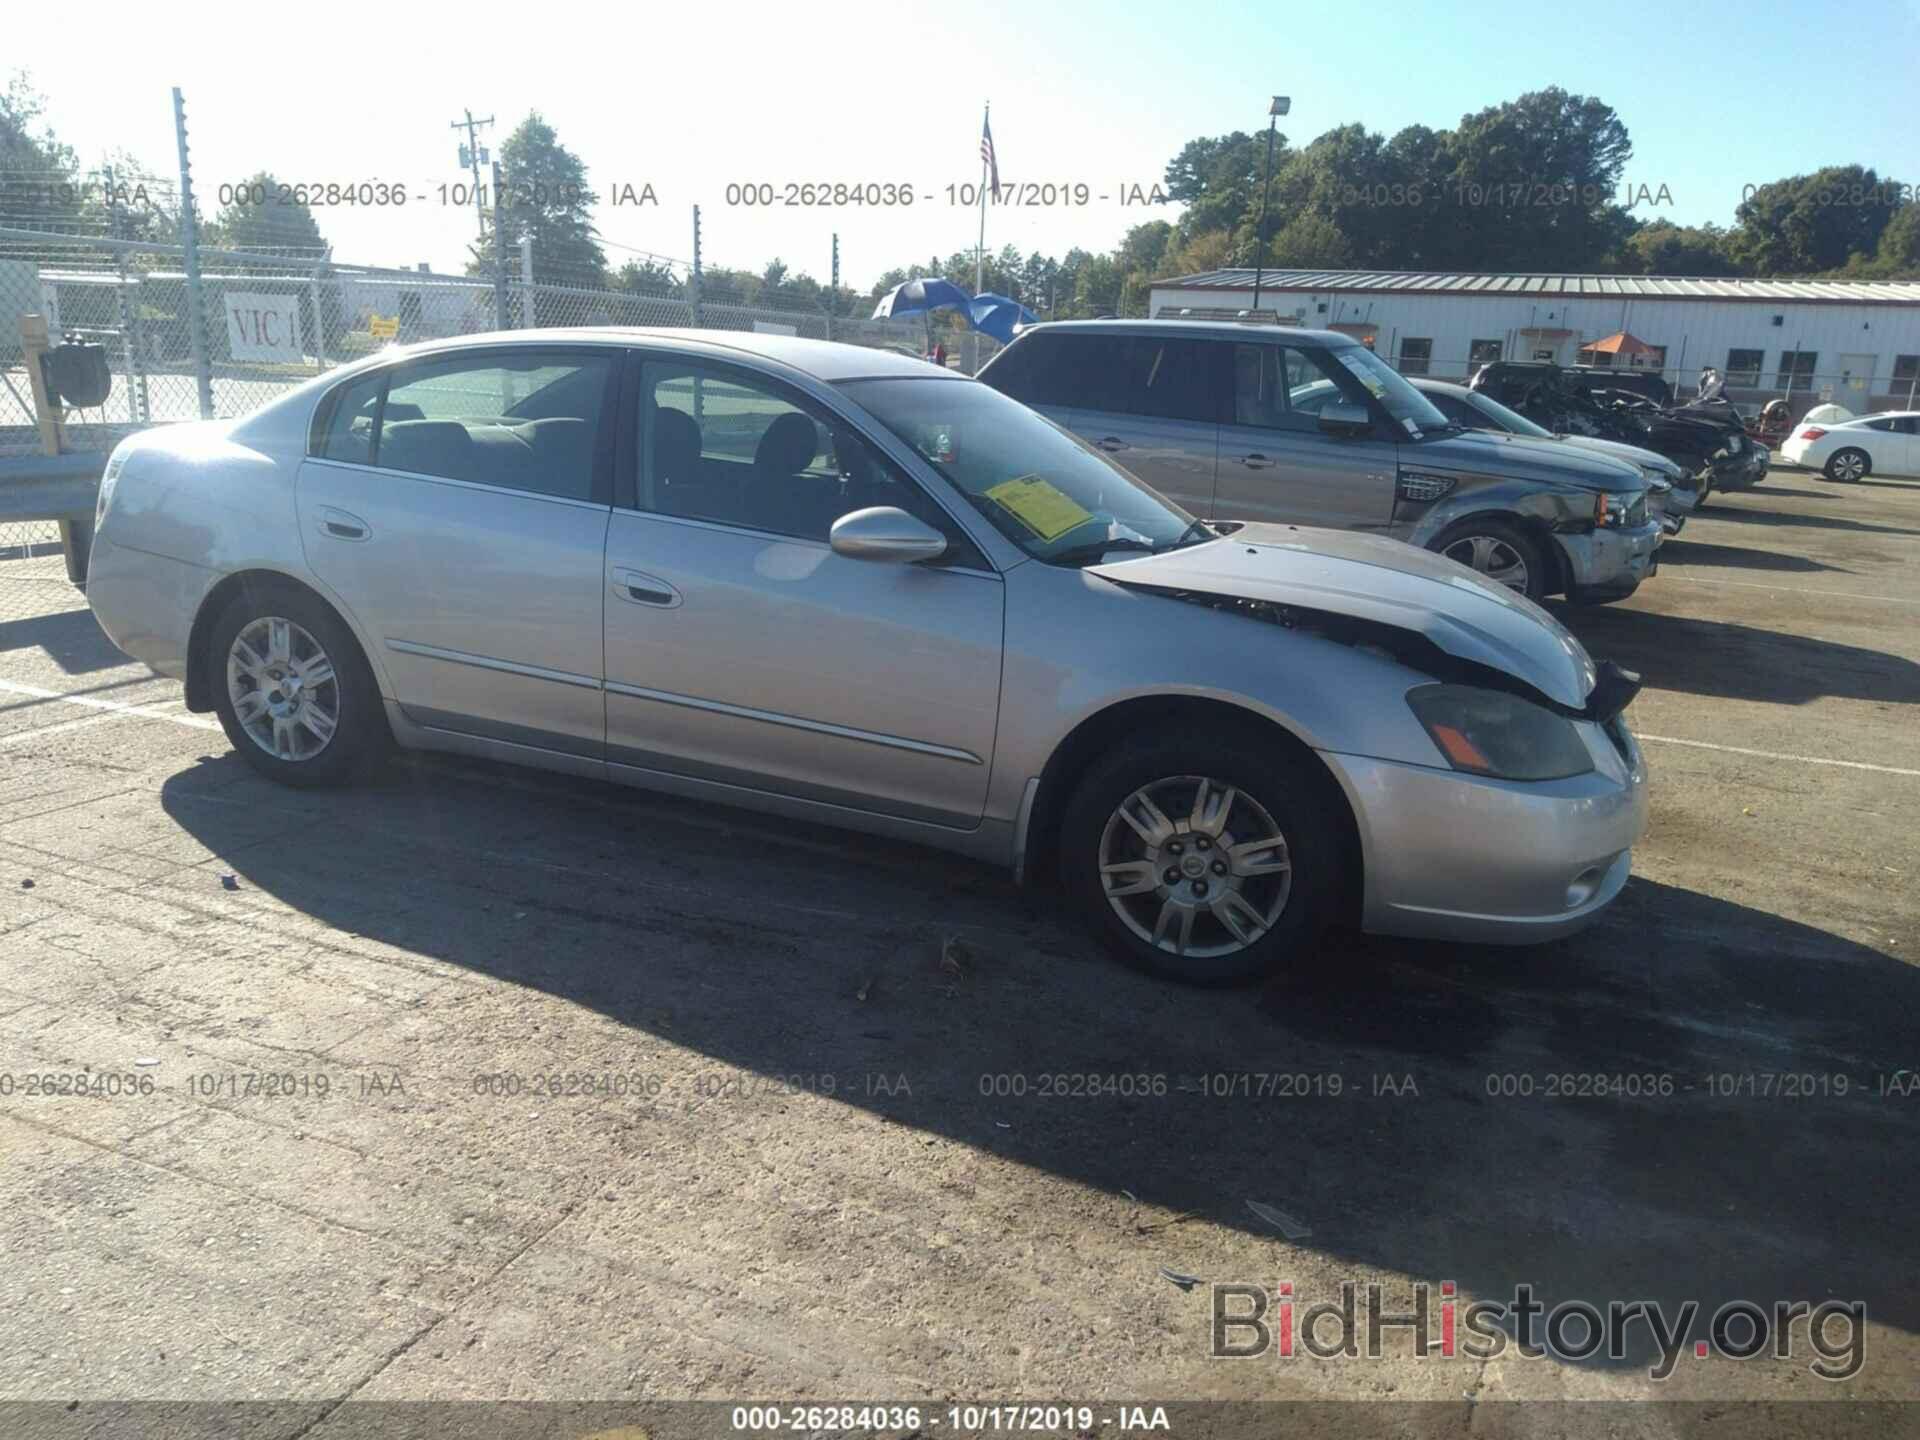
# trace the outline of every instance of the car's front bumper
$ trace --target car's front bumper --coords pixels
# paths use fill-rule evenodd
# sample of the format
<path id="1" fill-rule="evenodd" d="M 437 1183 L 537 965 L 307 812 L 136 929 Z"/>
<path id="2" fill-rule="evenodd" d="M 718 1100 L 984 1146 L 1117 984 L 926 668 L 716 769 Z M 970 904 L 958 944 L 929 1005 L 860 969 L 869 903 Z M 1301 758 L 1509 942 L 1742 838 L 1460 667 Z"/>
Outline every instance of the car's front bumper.
<path id="1" fill-rule="evenodd" d="M 1658 569 L 1656 552 L 1663 534 L 1659 520 L 1650 518 L 1645 524 L 1631 529 L 1594 528 L 1583 532 L 1555 535 L 1571 576 L 1567 595 L 1574 599 L 1618 599 L 1630 594 Z"/>
<path id="2" fill-rule="evenodd" d="M 1645 766 L 1638 748 L 1622 726 L 1624 754 L 1595 726 L 1583 725 L 1596 758 L 1596 771 L 1566 780 L 1538 783 L 1509 782 L 1360 756 L 1323 754 L 1351 801 L 1362 836 L 1365 863 L 1362 927 L 1372 933 L 1508 944 L 1534 943 L 1558 938 L 1584 927 L 1620 893 L 1630 874 L 1630 849 L 1645 829 L 1648 809 Z"/>

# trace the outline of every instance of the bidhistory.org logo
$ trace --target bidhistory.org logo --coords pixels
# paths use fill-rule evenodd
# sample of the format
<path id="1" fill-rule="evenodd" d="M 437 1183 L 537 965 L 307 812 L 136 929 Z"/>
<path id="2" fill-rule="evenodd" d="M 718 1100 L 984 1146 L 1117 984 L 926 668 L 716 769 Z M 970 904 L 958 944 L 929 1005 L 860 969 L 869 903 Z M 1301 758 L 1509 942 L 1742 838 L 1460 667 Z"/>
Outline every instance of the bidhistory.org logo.
<path id="1" fill-rule="evenodd" d="M 1217 1359 L 1292 1358 L 1383 1358 L 1392 1347 L 1418 1358 L 1492 1359 L 1512 1350 L 1525 1358 L 1579 1362 L 1599 1357 L 1620 1363 L 1650 1351 L 1658 1356 L 1648 1373 L 1653 1380 L 1667 1380 L 1687 1350 L 1701 1312 L 1700 1301 L 1687 1300 L 1672 1308 L 1650 1300 L 1610 1301 L 1603 1305 L 1576 1299 L 1544 1305 L 1530 1284 L 1517 1285 L 1510 1300 L 1463 1299 L 1451 1280 L 1434 1289 L 1426 1282 L 1414 1282 L 1409 1306 L 1389 1309 L 1380 1284 L 1341 1283 L 1339 1296 L 1307 1303 L 1287 1281 L 1270 1288 L 1250 1283 L 1214 1283 L 1209 1356 Z M 1748 1300 L 1727 1301 L 1712 1311 L 1704 1338 L 1691 1341 L 1694 1357 L 1745 1360 L 1769 1353 L 1776 1359 L 1790 1359 L 1802 1345 L 1814 1353 L 1808 1369 L 1830 1382 L 1851 1379 L 1864 1367 L 1865 1303 L 1830 1299 L 1819 1303 L 1777 1300 L 1770 1308 Z"/>

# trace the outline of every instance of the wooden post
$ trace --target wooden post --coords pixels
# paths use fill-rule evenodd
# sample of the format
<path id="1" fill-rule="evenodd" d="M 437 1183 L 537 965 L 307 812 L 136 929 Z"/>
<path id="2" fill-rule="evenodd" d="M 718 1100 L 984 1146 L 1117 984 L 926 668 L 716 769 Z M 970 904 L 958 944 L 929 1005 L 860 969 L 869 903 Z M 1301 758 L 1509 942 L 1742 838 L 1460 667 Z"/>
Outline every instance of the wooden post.
<path id="1" fill-rule="evenodd" d="M 26 367 L 31 388 L 36 420 L 43 454 L 60 455 L 64 438 L 62 429 L 63 411 L 47 390 L 42 359 L 50 347 L 48 326 L 45 318 L 37 313 L 21 316 L 20 329 Z"/>
<path id="2" fill-rule="evenodd" d="M 20 328 L 23 348 L 42 451 L 51 457 L 63 453 L 65 438 L 63 408 L 48 391 L 42 360 L 50 347 L 49 331 L 45 316 L 28 314 L 21 317 Z M 57 517 L 68 577 L 77 586 L 85 583 L 93 535 L 93 515 Z"/>

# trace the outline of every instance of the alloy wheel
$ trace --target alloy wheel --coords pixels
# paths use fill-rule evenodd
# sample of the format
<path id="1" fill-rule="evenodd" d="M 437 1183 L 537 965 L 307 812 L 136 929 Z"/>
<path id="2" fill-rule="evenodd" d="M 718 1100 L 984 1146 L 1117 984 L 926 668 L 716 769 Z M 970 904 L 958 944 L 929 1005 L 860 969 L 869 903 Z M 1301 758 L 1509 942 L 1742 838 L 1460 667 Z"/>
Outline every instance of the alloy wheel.
<path id="1" fill-rule="evenodd" d="M 1866 469 L 1864 459 L 1858 451 L 1846 450 L 1834 456 L 1830 464 L 1831 472 L 1836 479 L 1851 482 L 1861 479 Z"/>
<path id="2" fill-rule="evenodd" d="M 1525 559 L 1506 541 L 1491 535 L 1462 536 L 1441 552 L 1447 557 L 1523 594 L 1527 593 L 1530 576 Z"/>
<path id="3" fill-rule="evenodd" d="M 342 705 L 338 677 L 332 661 L 318 641 L 300 625 L 283 617 L 265 616 L 252 620 L 234 637 L 227 660 L 227 688 L 236 718 L 250 739 L 266 753 L 284 761 L 309 761 L 324 751 L 338 730 Z"/>
<path id="4" fill-rule="evenodd" d="M 1102 888 L 1113 911 L 1134 934 L 1156 948 L 1179 957 L 1207 958 L 1232 954 L 1256 942 L 1272 928 L 1286 906 L 1292 887 L 1292 865 L 1285 837 L 1268 811 L 1248 794 L 1208 777 L 1187 775 L 1159 780 L 1135 790 L 1113 811 L 1101 835 L 1098 858 Z"/>

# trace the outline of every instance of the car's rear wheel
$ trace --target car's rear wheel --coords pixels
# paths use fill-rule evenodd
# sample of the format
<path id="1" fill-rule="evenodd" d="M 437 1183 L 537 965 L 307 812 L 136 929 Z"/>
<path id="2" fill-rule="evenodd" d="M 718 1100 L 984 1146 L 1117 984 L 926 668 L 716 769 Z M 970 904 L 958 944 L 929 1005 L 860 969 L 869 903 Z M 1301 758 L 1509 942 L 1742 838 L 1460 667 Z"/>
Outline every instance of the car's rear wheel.
<path id="1" fill-rule="evenodd" d="M 1322 785 L 1294 761 L 1231 739 L 1199 733 L 1182 738 L 1139 741 L 1111 753 L 1083 778 L 1067 809 L 1061 832 L 1061 866 L 1066 889 L 1085 918 L 1126 962 L 1156 975 L 1201 985 L 1243 982 L 1309 958 L 1330 918 L 1343 849 L 1340 830 Z"/>
<path id="2" fill-rule="evenodd" d="M 247 589 L 234 598 L 215 623 L 207 650 L 208 684 L 219 719 L 233 746 L 251 766 L 278 782 L 300 786 L 339 784 L 357 775 L 385 753 L 391 739 L 370 668 L 351 634 L 324 602 L 294 586 L 273 585 Z"/>
<path id="3" fill-rule="evenodd" d="M 1432 545 L 1432 549 L 1538 602 L 1547 593 L 1551 571 L 1540 543 L 1520 527 L 1497 519 L 1474 519 L 1447 530 Z"/>
<path id="4" fill-rule="evenodd" d="M 1841 482 L 1857 482 L 1871 472 L 1871 458 L 1862 450 L 1852 446 L 1835 452 L 1825 464 L 1824 473 L 1828 479 Z"/>

